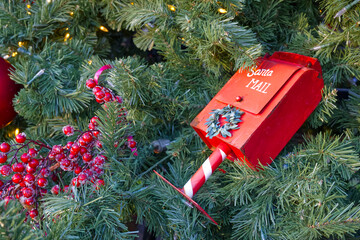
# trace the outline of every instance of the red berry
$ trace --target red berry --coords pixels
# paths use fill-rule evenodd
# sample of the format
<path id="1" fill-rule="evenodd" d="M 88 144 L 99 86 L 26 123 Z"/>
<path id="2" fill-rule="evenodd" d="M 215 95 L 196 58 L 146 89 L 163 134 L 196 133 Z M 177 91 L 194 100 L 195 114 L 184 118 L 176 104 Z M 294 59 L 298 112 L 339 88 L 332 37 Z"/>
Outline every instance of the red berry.
<path id="1" fill-rule="evenodd" d="M 52 194 L 57 195 L 59 194 L 60 189 L 59 185 L 54 185 L 56 186 L 53 186 L 51 190 Z"/>
<path id="2" fill-rule="evenodd" d="M 63 191 L 63 192 L 67 193 L 69 190 L 69 185 L 65 185 Z"/>
<path id="3" fill-rule="evenodd" d="M 1 179 L 0 182 L 0 189 L 4 184 L 2 180 Z M 1 195 L 1 194 L 0 193 L 0 195 Z"/>
<path id="4" fill-rule="evenodd" d="M 63 153 L 63 147 L 60 145 L 54 145 L 52 148 L 52 153 L 54 153 L 54 155 L 58 154 Z"/>
<path id="5" fill-rule="evenodd" d="M 238 102 L 242 101 L 242 97 L 240 96 L 238 96 L 234 99 Z"/>
<path id="6" fill-rule="evenodd" d="M 25 163 L 28 163 L 30 159 L 30 155 L 27 153 L 25 153 L 21 155 L 21 161 Z"/>
<path id="7" fill-rule="evenodd" d="M 50 176 L 50 170 L 47 168 L 43 168 L 40 170 L 40 174 L 44 177 L 45 177 L 45 178 Z"/>
<path id="8" fill-rule="evenodd" d="M 48 156 L 48 157 L 50 160 L 54 160 L 55 158 L 55 153 L 51 151 Z"/>
<path id="9" fill-rule="evenodd" d="M 63 133 L 67 136 L 70 136 L 74 134 L 74 128 L 72 126 L 68 125 L 66 127 L 65 125 L 62 129 Z"/>
<path id="10" fill-rule="evenodd" d="M 89 129 L 91 130 L 95 130 L 96 128 L 96 126 L 90 122 L 88 126 Z"/>
<path id="11" fill-rule="evenodd" d="M 0 163 L 5 163 L 7 160 L 7 155 L 4 153 L 0 152 Z"/>
<path id="12" fill-rule="evenodd" d="M 40 195 L 43 196 L 48 193 L 48 190 L 43 188 L 41 188 L 40 191 Z"/>
<path id="13" fill-rule="evenodd" d="M 82 172 L 82 168 L 80 166 L 76 166 L 78 167 L 75 167 L 74 173 L 78 175 L 79 174 Z"/>
<path id="14" fill-rule="evenodd" d="M 21 182 L 23 179 L 22 175 L 18 173 L 14 174 L 12 177 L 12 181 L 17 184 Z"/>
<path id="15" fill-rule="evenodd" d="M 95 94 L 100 91 L 102 91 L 103 88 L 100 86 L 95 86 L 92 91 L 93 91 L 94 95 Z"/>
<path id="16" fill-rule="evenodd" d="M 120 96 L 116 96 L 115 98 L 117 102 L 121 104 L 123 101 L 123 100 Z"/>
<path id="17" fill-rule="evenodd" d="M 39 178 L 37 182 L 38 186 L 41 187 L 46 187 L 48 183 L 48 180 L 45 178 Z"/>
<path id="18" fill-rule="evenodd" d="M 24 167 L 23 163 L 16 163 L 12 165 L 12 170 L 15 172 L 23 172 L 25 169 L 25 165 Z"/>
<path id="19" fill-rule="evenodd" d="M 100 131 L 96 130 L 92 132 L 95 137 L 98 137 L 100 133 Z"/>
<path id="20" fill-rule="evenodd" d="M 89 153 L 85 153 L 83 156 L 83 161 L 86 162 L 90 162 L 92 159 L 92 155 Z"/>
<path id="21" fill-rule="evenodd" d="M 23 181 L 22 181 L 18 184 L 22 187 L 26 187 L 26 183 Z"/>
<path id="22" fill-rule="evenodd" d="M 36 149 L 32 148 L 31 147 L 28 151 L 28 153 L 30 156 L 31 157 L 35 157 L 37 154 L 38 153 Z"/>
<path id="23" fill-rule="evenodd" d="M 104 156 L 103 158 L 100 154 L 100 156 L 97 156 L 94 160 L 94 164 L 98 166 L 100 166 L 104 164 L 105 162 Z"/>
<path id="24" fill-rule="evenodd" d="M 9 175 L 11 171 L 11 167 L 8 165 L 4 165 L 0 167 L 0 171 L 1 173 L 4 177 Z"/>
<path id="25" fill-rule="evenodd" d="M 60 161 L 65 158 L 65 155 L 62 153 L 55 155 L 55 160 L 59 162 Z"/>
<path id="26" fill-rule="evenodd" d="M 75 142 L 69 141 L 66 145 L 67 150 L 68 149 L 72 149 L 71 148 L 74 143 Z"/>
<path id="27" fill-rule="evenodd" d="M 27 173 L 32 174 L 36 172 L 36 168 L 32 168 L 31 166 L 27 165 L 26 168 L 26 172 L 29 172 Z"/>
<path id="28" fill-rule="evenodd" d="M 86 86 L 90 89 L 92 89 L 97 85 L 95 80 L 90 78 L 90 80 L 89 78 L 86 82 Z"/>
<path id="29" fill-rule="evenodd" d="M 4 199 L 5 202 L 5 206 L 7 206 L 10 201 L 11 199 L 12 201 L 12 197 L 10 196 L 6 196 Z"/>
<path id="30" fill-rule="evenodd" d="M 33 209 L 29 212 L 29 216 L 33 219 L 38 216 L 38 210 L 37 209 Z"/>
<path id="31" fill-rule="evenodd" d="M 36 159 L 32 159 L 28 164 L 30 167 L 35 168 L 39 165 L 39 161 Z"/>
<path id="32" fill-rule="evenodd" d="M 107 102 L 113 101 L 114 98 L 112 94 L 108 92 L 105 93 L 104 101 Z"/>
<path id="33" fill-rule="evenodd" d="M 23 195 L 21 191 L 18 191 L 15 196 L 16 198 L 17 199 L 21 199 L 19 198 L 23 196 Z"/>
<path id="34" fill-rule="evenodd" d="M 98 122 L 99 118 L 98 116 L 93 116 L 95 117 L 92 117 L 90 121 L 94 126 L 98 126 Z"/>
<path id="35" fill-rule="evenodd" d="M 79 180 L 81 184 L 85 182 L 87 178 L 87 175 L 84 173 L 80 173 L 78 176 L 78 180 Z"/>
<path id="36" fill-rule="evenodd" d="M 105 92 L 103 91 L 99 91 L 95 93 L 96 100 L 97 99 L 101 100 L 104 99 L 105 95 Z"/>
<path id="37" fill-rule="evenodd" d="M 69 160 L 65 159 L 60 162 L 61 164 L 62 165 L 66 167 L 69 167 L 71 163 Z"/>
<path id="38" fill-rule="evenodd" d="M 24 204 L 28 205 L 29 206 L 33 205 L 35 203 L 35 199 L 31 197 L 32 198 L 25 199 Z"/>
<path id="39" fill-rule="evenodd" d="M 0 151 L 6 153 L 10 151 L 10 145 L 8 143 L 4 142 L 0 145 Z"/>
<path id="40" fill-rule="evenodd" d="M 73 161 L 76 160 L 77 156 L 78 155 L 75 155 L 71 153 L 70 153 L 68 157 L 69 159 Z"/>
<path id="41" fill-rule="evenodd" d="M 96 186 L 96 190 L 98 190 L 100 186 L 105 186 L 105 184 L 104 180 L 100 179 L 97 179 L 95 184 Z"/>
<path id="42" fill-rule="evenodd" d="M 20 143 L 24 143 L 26 140 L 26 134 L 22 132 L 23 133 L 19 133 L 18 136 L 17 134 L 15 138 L 16 142 Z"/>
<path id="43" fill-rule="evenodd" d="M 83 134 L 82 138 L 86 143 L 90 143 L 93 139 L 93 137 L 92 133 L 88 132 L 87 132 Z"/>
<path id="44" fill-rule="evenodd" d="M 130 141 L 129 144 L 130 149 L 131 148 L 135 148 L 137 144 L 135 141 Z"/>
<path id="45" fill-rule="evenodd" d="M 95 98 L 96 102 L 100 103 L 98 104 L 103 104 L 105 101 L 102 99 L 100 99 L 96 98 L 96 100 Z"/>
<path id="46" fill-rule="evenodd" d="M 72 185 L 78 187 L 80 186 L 80 183 L 77 177 L 76 177 L 72 179 Z"/>
<path id="47" fill-rule="evenodd" d="M 100 141 L 96 141 L 96 147 L 101 148 L 103 148 L 103 146 L 101 142 Z M 115 147 L 117 147 L 116 145 Z"/>
<path id="48" fill-rule="evenodd" d="M 24 187 L 26 188 L 22 188 L 21 190 L 24 196 L 24 197 L 29 198 L 33 196 L 35 192 L 34 189 L 33 189 L 29 187 Z"/>
<path id="49" fill-rule="evenodd" d="M 87 142 L 82 139 L 84 138 L 80 138 L 78 141 L 81 147 L 82 146 L 87 146 L 88 143 Z"/>
<path id="50" fill-rule="evenodd" d="M 85 153 L 89 151 L 84 147 L 81 147 L 80 152 L 81 155 L 85 154 Z"/>
<path id="51" fill-rule="evenodd" d="M 35 177 L 34 175 L 29 173 L 30 174 L 26 174 L 24 178 L 25 183 L 27 184 L 25 185 L 29 185 L 28 186 L 33 184 L 35 181 Z"/>

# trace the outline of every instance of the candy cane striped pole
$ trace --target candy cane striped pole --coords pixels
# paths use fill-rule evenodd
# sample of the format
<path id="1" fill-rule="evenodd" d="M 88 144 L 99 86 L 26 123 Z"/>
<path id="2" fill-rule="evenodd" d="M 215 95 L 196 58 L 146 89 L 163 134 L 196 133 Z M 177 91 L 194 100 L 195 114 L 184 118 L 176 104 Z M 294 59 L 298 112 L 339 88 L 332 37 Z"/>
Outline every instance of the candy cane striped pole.
<path id="1" fill-rule="evenodd" d="M 227 156 L 231 151 L 231 150 L 227 145 L 223 144 L 220 144 L 215 150 L 206 160 L 198 170 L 184 186 L 182 190 L 185 194 L 191 198 L 194 196 L 201 187 L 209 178 L 212 174 L 225 159 Z"/>
<path id="2" fill-rule="evenodd" d="M 217 222 L 213 219 L 210 216 L 204 209 L 202 209 L 200 205 L 195 202 L 192 198 L 194 195 L 208 179 L 212 174 L 224 160 L 231 150 L 228 146 L 224 144 L 220 144 L 204 163 L 202 165 L 198 170 L 184 186 L 182 189 L 176 187 L 172 184 L 166 179 L 154 170 L 155 173 L 165 182 L 182 195 L 193 205 L 201 212 L 206 216 L 214 223 L 217 225 Z"/>

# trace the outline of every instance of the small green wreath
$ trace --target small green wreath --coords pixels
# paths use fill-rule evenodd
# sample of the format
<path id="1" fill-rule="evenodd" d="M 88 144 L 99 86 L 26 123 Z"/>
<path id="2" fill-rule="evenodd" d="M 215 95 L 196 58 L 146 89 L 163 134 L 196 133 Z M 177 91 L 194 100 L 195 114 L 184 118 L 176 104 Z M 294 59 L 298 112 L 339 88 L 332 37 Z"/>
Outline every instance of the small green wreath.
<path id="1" fill-rule="evenodd" d="M 206 131 L 207 133 L 206 137 L 212 138 L 217 135 L 221 134 L 223 138 L 230 137 L 233 135 L 228 131 L 230 130 L 234 130 L 239 129 L 238 124 L 238 123 L 242 122 L 239 118 L 245 113 L 237 109 L 228 105 L 222 109 L 218 109 L 212 110 L 211 115 L 207 120 L 208 121 L 204 124 L 208 127 Z M 219 122 L 220 117 L 225 117 L 227 122 L 225 124 L 221 126 L 220 121 Z"/>

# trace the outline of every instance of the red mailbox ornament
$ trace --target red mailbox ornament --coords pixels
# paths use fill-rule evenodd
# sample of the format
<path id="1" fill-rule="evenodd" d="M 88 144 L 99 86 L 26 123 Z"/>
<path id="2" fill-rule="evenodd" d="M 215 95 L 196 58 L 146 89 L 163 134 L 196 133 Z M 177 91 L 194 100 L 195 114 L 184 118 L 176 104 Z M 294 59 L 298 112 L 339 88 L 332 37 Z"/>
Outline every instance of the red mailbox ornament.
<path id="1" fill-rule="evenodd" d="M 323 78 L 320 64 L 317 59 L 293 53 L 281 52 L 276 52 L 271 56 L 266 56 L 259 60 L 258 67 L 248 71 L 240 69 L 198 115 L 190 124 L 210 149 L 214 151 L 182 189 L 175 187 L 159 174 L 158 175 L 180 193 L 211 220 L 217 224 L 192 198 L 226 157 L 232 161 L 239 160 L 255 170 L 259 169 L 259 163 L 266 165 L 270 164 L 314 110 L 322 98 Z"/>

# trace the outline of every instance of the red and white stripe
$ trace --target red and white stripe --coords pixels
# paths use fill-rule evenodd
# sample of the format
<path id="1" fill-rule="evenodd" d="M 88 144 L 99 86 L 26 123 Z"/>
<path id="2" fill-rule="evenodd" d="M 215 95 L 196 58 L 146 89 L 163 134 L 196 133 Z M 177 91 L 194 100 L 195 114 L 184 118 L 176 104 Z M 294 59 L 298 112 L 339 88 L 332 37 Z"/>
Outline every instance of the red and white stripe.
<path id="1" fill-rule="evenodd" d="M 185 194 L 191 198 L 194 196 L 201 187 L 209 178 L 212 174 L 224 160 L 231 151 L 231 150 L 228 146 L 224 144 L 220 144 L 215 150 L 206 160 L 202 165 L 186 184 L 184 186 L 182 190 Z"/>

